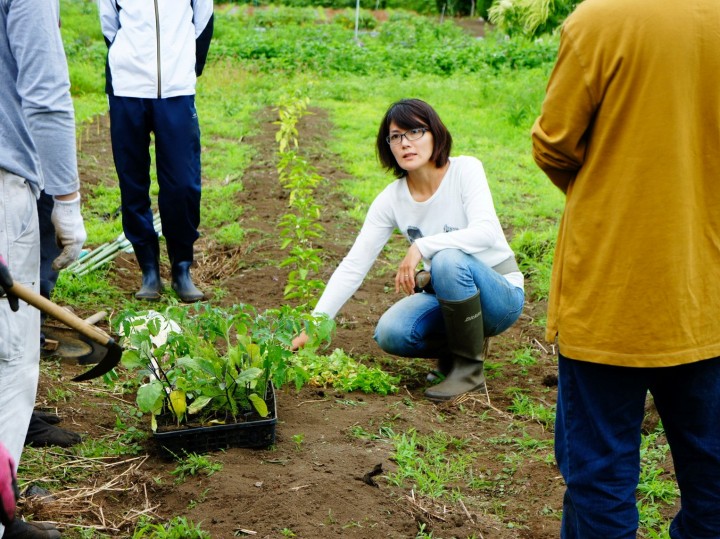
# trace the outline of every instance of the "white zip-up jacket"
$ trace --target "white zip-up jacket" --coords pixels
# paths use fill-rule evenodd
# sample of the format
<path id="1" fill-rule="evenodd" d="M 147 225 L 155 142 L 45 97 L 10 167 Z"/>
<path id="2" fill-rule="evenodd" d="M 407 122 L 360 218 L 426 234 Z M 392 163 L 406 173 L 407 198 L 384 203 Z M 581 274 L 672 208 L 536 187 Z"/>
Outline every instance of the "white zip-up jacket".
<path id="1" fill-rule="evenodd" d="M 109 47 L 106 91 L 120 97 L 153 98 L 166 98 L 195 94 L 196 76 L 201 72 L 207 48 L 201 58 L 196 56 L 196 40 L 212 29 L 213 0 L 97 0 L 102 31 Z"/>

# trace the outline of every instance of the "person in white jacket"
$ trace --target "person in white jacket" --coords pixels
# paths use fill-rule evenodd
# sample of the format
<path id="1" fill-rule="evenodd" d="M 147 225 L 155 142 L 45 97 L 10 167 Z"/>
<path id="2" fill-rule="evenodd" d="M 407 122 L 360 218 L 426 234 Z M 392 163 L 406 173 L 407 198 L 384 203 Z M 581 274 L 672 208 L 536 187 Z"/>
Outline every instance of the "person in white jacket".
<path id="1" fill-rule="evenodd" d="M 405 99 L 392 104 L 382 120 L 376 142 L 379 161 L 398 178 L 380 193 L 370 207 L 361 230 L 350 251 L 332 275 L 314 310 L 314 314 L 324 314 L 332 318 L 360 286 L 378 255 L 395 230 L 399 230 L 410 244 L 406 255 L 399 265 L 395 279 L 395 292 L 408 294 L 382 315 L 373 337 L 384 351 L 398 356 L 437 358 L 445 379 L 424 392 L 431 400 L 448 400 L 468 391 L 484 390 L 483 355 L 485 338 L 503 332 L 518 319 L 524 304 L 524 280 L 498 220 L 482 164 L 475 157 L 450 157 L 452 137 L 433 108 L 420 99 Z M 293 348 L 304 346 L 308 336 L 303 332 L 293 342 Z M 429 276 L 431 282 L 422 288 L 421 281 Z M 416 269 L 422 261 L 424 269 L 416 275 Z"/>
<path id="2" fill-rule="evenodd" d="M 150 133 L 154 134 L 158 186 L 158 206 L 171 267 L 172 287 L 184 303 L 204 299 L 204 294 L 194 285 L 189 271 L 194 259 L 192 246 L 199 236 L 201 184 L 200 131 L 195 102 L 196 78 L 202 73 L 213 31 L 213 0 L 97 0 L 102 31 L 109 48 L 106 67 L 106 90 L 109 102 L 112 149 L 120 186 L 123 230 L 132 245 L 142 273 L 142 285 L 136 295 L 137 299 L 158 300 L 163 289 L 160 273 L 158 236 L 154 227 L 150 196 Z"/>

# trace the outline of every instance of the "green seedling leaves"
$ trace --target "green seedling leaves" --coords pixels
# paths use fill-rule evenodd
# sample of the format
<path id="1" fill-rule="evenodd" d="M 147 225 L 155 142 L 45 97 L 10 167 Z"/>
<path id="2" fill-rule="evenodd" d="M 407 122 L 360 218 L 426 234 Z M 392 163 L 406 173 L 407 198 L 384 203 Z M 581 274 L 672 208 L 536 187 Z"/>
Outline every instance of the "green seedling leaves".
<path id="1" fill-rule="evenodd" d="M 122 365 L 127 369 L 130 370 L 140 369 L 146 367 L 147 363 L 137 350 L 131 349 L 126 349 L 123 353 L 121 360 Z"/>
<path id="2" fill-rule="evenodd" d="M 261 417 L 268 417 L 269 413 L 267 405 L 261 397 L 254 393 L 248 395 L 249 400 L 256 411 Z"/>
<path id="3" fill-rule="evenodd" d="M 192 415 L 200 413 L 211 401 L 213 398 L 213 396 L 203 395 L 194 400 L 188 407 L 187 412 L 188 414 Z"/>
<path id="4" fill-rule="evenodd" d="M 251 367 L 240 372 L 238 376 L 234 380 L 237 385 L 242 385 L 249 384 L 253 382 L 259 378 L 263 373 L 262 369 L 255 367 Z"/>
<path id="5" fill-rule="evenodd" d="M 140 410 L 144 412 L 152 412 L 159 411 L 162 407 L 166 393 L 163 384 L 156 380 L 150 382 L 139 387 L 137 393 L 137 403 Z"/>

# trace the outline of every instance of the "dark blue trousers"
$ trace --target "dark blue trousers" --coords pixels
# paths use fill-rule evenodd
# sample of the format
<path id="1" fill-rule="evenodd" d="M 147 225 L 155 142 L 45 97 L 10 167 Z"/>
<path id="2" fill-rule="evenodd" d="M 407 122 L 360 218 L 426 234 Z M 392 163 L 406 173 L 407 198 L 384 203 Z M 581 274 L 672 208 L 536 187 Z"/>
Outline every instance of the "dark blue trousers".
<path id="1" fill-rule="evenodd" d="M 670 526 L 670 538 L 675 539 L 720 539 L 720 357 L 680 366 L 660 368 L 632 368 L 608 366 L 570 359 L 560 355 L 555 442 L 556 459 L 567 486 L 564 500 L 561 538 L 566 539 L 635 539 L 638 525 L 636 490 L 639 481 L 641 429 L 647 392 L 652 394 L 669 442 L 681 498 L 681 508 Z"/>
<path id="2" fill-rule="evenodd" d="M 199 123 L 193 95 L 159 99 L 150 99 L 109 96 L 112 149 L 120 186 L 123 229 L 126 236 L 133 245 L 146 245 L 155 241 L 150 195 L 150 134 L 154 133 L 157 177 L 159 187 L 158 206 L 162 223 L 162 232 L 166 239 L 168 254 L 172 263 L 193 260 L 193 245 L 199 236 L 201 186 L 200 143 Z"/>
<path id="3" fill-rule="evenodd" d="M 57 271 L 52 270 L 52 262 L 61 254 L 61 249 L 57 244 L 55 229 L 51 219 L 52 213 L 54 206 L 54 200 L 52 196 L 42 191 L 40 197 L 37 202 L 40 237 L 40 255 L 41 259 L 40 268 L 40 292 L 42 296 L 49 299 L 57 281 L 59 275 Z M 44 319 L 44 312 L 41 317 Z"/>

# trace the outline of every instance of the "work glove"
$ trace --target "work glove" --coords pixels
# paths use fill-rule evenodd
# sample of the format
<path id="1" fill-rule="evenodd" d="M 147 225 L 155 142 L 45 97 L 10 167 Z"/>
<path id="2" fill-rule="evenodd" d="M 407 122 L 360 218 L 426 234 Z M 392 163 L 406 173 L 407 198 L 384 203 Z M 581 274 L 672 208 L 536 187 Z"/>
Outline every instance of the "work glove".
<path id="1" fill-rule="evenodd" d="M 62 250 L 61 254 L 52 262 L 52 270 L 58 271 L 68 266 L 78 258 L 87 237 L 80 209 L 80 196 L 78 192 L 77 198 L 69 201 L 54 199 L 54 205 L 51 217 L 56 233 L 56 237 L 58 245 Z"/>
<path id="2" fill-rule="evenodd" d="M 19 496 L 14 461 L 4 446 L 0 442 L 0 521 L 3 525 L 7 525 L 14 519 L 15 513 L 16 502 Z"/>
<path id="3" fill-rule="evenodd" d="M 18 312 L 19 306 L 18 297 L 7 291 L 13 286 L 13 280 L 8 267 L 3 257 L 0 254 L 0 297 L 7 295 L 8 302 L 10 307 L 13 312 Z"/>

